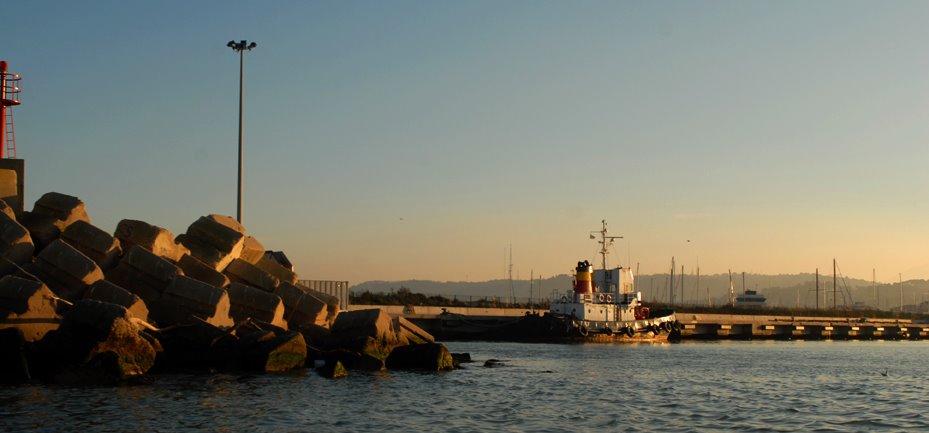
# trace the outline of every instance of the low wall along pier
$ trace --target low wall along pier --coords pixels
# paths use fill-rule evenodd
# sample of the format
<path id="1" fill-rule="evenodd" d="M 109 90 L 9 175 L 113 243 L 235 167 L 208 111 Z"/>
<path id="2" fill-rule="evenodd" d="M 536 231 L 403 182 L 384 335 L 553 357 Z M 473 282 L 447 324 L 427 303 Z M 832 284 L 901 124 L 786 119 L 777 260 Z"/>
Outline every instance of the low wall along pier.
<path id="1" fill-rule="evenodd" d="M 681 338 L 692 340 L 741 339 L 799 339 L 822 340 L 875 339 L 897 340 L 904 339 L 929 339 L 929 323 L 915 323 L 907 319 L 886 319 L 853 317 L 812 317 L 788 316 L 676 313 L 677 319 L 681 325 Z M 479 340 L 498 336 L 482 334 L 493 331 L 500 325 L 513 322 L 524 315 L 543 312 L 512 308 L 482 308 L 415 306 L 368 306 L 352 305 L 349 309 L 383 308 L 390 316 L 402 316 L 428 329 L 435 329 L 440 322 L 454 320 L 459 332 L 456 338 L 467 335 L 464 339 Z"/>
<path id="2" fill-rule="evenodd" d="M 703 314 L 678 313 L 678 319 L 682 325 L 681 337 L 685 339 L 845 339 L 922 339 L 929 337 L 929 324 L 917 324 L 909 320 L 836 317 L 815 317 Z"/>

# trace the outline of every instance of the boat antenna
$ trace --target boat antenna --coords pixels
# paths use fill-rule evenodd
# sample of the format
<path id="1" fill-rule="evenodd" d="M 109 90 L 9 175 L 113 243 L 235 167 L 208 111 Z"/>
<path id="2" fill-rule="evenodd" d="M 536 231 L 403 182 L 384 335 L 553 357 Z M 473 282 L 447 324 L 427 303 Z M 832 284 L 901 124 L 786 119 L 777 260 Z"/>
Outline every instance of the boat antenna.
<path id="1" fill-rule="evenodd" d="M 595 233 L 599 233 L 600 239 L 598 242 L 600 245 L 601 265 L 603 270 L 604 286 L 602 290 L 610 291 L 611 275 L 607 270 L 606 261 L 606 256 L 609 252 L 608 248 L 613 245 L 614 239 L 622 239 L 622 236 L 607 236 L 607 224 L 604 218 L 602 221 L 602 227 L 600 231 L 590 231 L 590 239 L 597 239 Z"/>
<path id="2" fill-rule="evenodd" d="M 600 237 L 598 241 L 600 245 L 600 251 L 602 268 L 606 273 L 606 256 L 609 252 L 608 247 L 612 246 L 615 239 L 623 239 L 623 236 L 607 236 L 607 224 L 605 220 L 602 220 L 602 227 L 600 231 L 590 231 L 590 239 L 597 239 L 594 233 L 599 233 Z"/>

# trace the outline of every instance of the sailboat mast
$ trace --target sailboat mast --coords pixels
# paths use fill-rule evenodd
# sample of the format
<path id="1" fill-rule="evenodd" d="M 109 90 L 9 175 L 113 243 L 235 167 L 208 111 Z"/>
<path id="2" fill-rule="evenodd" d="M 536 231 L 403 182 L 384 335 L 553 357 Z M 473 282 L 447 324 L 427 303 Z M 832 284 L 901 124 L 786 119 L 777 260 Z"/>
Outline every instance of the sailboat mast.
<path id="1" fill-rule="evenodd" d="M 836 260 L 834 257 L 833 262 L 833 310 L 837 310 L 837 288 L 836 279 L 837 269 Z"/>
<path id="2" fill-rule="evenodd" d="M 819 277 L 818 268 L 816 268 L 816 281 L 815 279 L 816 285 L 816 309 L 819 310 L 820 308 L 820 304 L 819 291 L 820 287 L 819 282 Z"/>

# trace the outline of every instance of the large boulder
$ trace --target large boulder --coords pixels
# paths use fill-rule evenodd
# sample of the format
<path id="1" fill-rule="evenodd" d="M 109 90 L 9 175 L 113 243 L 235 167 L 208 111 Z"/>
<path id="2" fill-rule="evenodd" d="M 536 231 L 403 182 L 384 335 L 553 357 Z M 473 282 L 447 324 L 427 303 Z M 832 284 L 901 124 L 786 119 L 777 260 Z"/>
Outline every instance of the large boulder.
<path id="1" fill-rule="evenodd" d="M 444 345 L 437 343 L 425 343 L 400 346 L 393 349 L 385 361 L 385 365 L 387 369 L 396 370 L 424 370 L 433 371 L 452 370 L 456 368 L 456 364 L 450 353 Z"/>
<path id="2" fill-rule="evenodd" d="M 137 220 L 124 219 L 119 222 L 114 234 L 116 238 L 120 240 L 125 250 L 137 245 L 157 255 L 175 263 L 179 261 L 183 255 L 189 253 L 189 250 L 176 242 L 172 233 L 166 229 L 152 225 L 146 222 Z"/>
<path id="3" fill-rule="evenodd" d="M 272 275 L 264 271 L 258 267 L 240 259 L 236 259 L 230 263 L 224 272 L 233 282 L 237 282 L 259 288 L 267 292 L 273 292 L 276 287 L 280 284 L 280 281 Z"/>
<path id="4" fill-rule="evenodd" d="M 148 308 L 140 297 L 117 285 L 105 280 L 100 280 L 90 286 L 83 298 L 116 304 L 124 307 L 135 317 L 144 321 L 148 321 Z"/>
<path id="5" fill-rule="evenodd" d="M 55 376 L 57 382 L 70 383 L 110 383 L 146 373 L 154 364 L 157 352 L 156 347 L 142 333 L 142 329 L 133 322 L 131 313 L 122 306 L 93 300 L 80 300 L 64 315 L 61 326 L 55 336 L 53 351 L 57 356 L 56 361 L 60 363 Z"/>
<path id="6" fill-rule="evenodd" d="M 182 271 L 174 264 L 167 260 L 140 246 L 136 245 L 128 250 L 117 266 L 106 273 L 106 279 L 140 297 L 149 306 L 160 298 L 161 294 L 174 280 L 179 275 L 183 275 Z"/>
<path id="7" fill-rule="evenodd" d="M 58 329 L 61 318 L 56 312 L 57 302 L 54 295 L 48 287 L 41 282 L 9 275 L 0 278 L 0 329 L 7 328 L 16 328 L 20 330 L 25 341 L 31 343 L 37 342 L 44 338 L 48 332 Z"/>
<path id="8" fill-rule="evenodd" d="M 234 282 L 227 290 L 231 302 L 230 315 L 237 324 L 249 318 L 268 323 L 276 327 L 287 328 L 287 323 L 284 319 L 285 308 L 279 296 L 250 286 Z"/>
<path id="9" fill-rule="evenodd" d="M 94 261 L 64 241 L 59 239 L 54 241 L 40 252 L 33 265 L 24 267 L 27 271 L 40 279 L 58 296 L 72 302 L 81 298 L 87 287 L 104 278 L 104 274 Z"/>
<path id="10" fill-rule="evenodd" d="M 88 222 L 79 220 L 67 227 L 60 238 L 94 261 L 102 270 L 106 271 L 114 266 L 122 254 L 122 249 L 119 240 L 93 225 Z"/>
<path id="11" fill-rule="evenodd" d="M 289 283 L 283 282 L 275 289 L 273 293 L 282 299 L 285 309 L 285 318 L 292 329 L 302 329 L 309 325 L 313 325 L 329 327 L 328 314 L 328 305 L 321 299 L 313 294 L 311 290 L 298 286 Z"/>
<path id="12" fill-rule="evenodd" d="M 230 300 L 227 291 L 179 274 L 162 294 L 161 298 L 150 305 L 150 317 L 161 326 L 180 324 L 187 324 L 199 321 L 203 321 L 218 327 L 226 327 L 233 326 L 234 322 L 229 316 L 230 306 Z"/>
<path id="13" fill-rule="evenodd" d="M 231 282 L 227 276 L 211 267 L 189 254 L 185 254 L 177 263 L 185 275 L 216 287 L 224 288 L 229 286 Z"/>
<path id="14" fill-rule="evenodd" d="M 178 241 L 190 250 L 192 255 L 218 271 L 222 271 L 234 260 L 239 258 L 244 247 L 246 237 L 244 228 L 236 221 L 230 217 L 218 215 L 211 215 L 201 217 L 189 226 L 187 231 L 184 235 L 178 236 Z"/>
<path id="15" fill-rule="evenodd" d="M 6 209 L 10 209 L 10 213 L 5 212 L 0 212 L 0 275 L 4 275 L 9 274 L 15 271 L 17 266 L 21 266 L 31 261 L 35 248 L 30 234 L 28 230 L 16 221 L 15 217 L 11 216 L 12 210 L 7 205 Z"/>

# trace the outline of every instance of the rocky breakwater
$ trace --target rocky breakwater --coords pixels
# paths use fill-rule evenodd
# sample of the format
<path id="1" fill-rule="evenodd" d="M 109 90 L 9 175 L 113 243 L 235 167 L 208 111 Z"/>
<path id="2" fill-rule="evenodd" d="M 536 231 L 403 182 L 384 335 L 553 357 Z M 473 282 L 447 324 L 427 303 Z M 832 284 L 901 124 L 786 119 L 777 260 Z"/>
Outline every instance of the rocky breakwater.
<path id="1" fill-rule="evenodd" d="M 48 192 L 37 201 L 32 210 L 17 214 L 0 199 L 0 383 L 48 382 L 70 384 L 113 384 L 166 372 L 260 371 L 277 372 L 300 368 L 313 368 L 326 377 L 341 377 L 351 370 L 410 369 L 445 370 L 457 367 L 449 352 L 426 332 L 402 318 L 392 318 L 381 310 L 340 312 L 338 298 L 297 285 L 297 273 L 280 263 L 233 218 L 219 215 L 202 216 L 176 237 L 166 229 L 138 220 L 121 220 L 112 234 L 92 225 L 84 204 L 78 197 Z"/>

